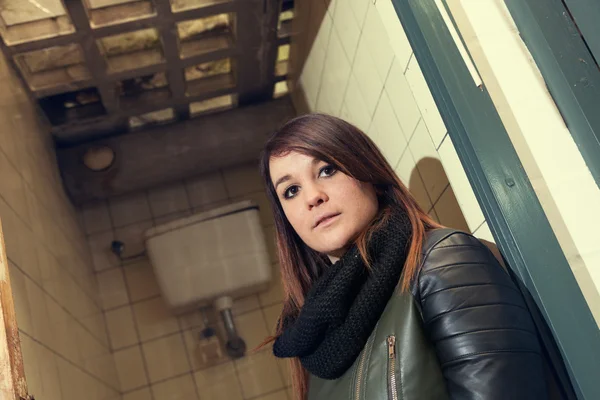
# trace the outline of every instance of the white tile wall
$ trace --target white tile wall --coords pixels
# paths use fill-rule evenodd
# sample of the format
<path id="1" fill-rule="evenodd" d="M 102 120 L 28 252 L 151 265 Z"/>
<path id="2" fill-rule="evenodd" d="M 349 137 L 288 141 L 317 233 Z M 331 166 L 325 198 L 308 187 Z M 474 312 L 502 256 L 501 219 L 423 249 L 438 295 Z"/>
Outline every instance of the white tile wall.
<path id="1" fill-rule="evenodd" d="M 335 9 L 335 13 L 333 15 L 333 20 L 334 28 L 340 39 L 348 60 L 353 61 L 356 53 L 357 46 L 361 32 L 361 27 L 354 17 L 354 12 L 350 7 L 344 6 Z"/>
<path id="2" fill-rule="evenodd" d="M 331 34 L 328 45 L 326 58 L 322 75 L 322 83 L 318 92 L 319 98 L 323 97 L 319 104 L 323 103 L 327 105 L 330 114 L 334 115 L 338 115 L 342 106 L 346 85 L 351 72 L 351 64 L 345 53 L 341 42 L 339 36 L 335 30 Z"/>
<path id="3" fill-rule="evenodd" d="M 107 209 L 100 204 L 86 208 L 82 219 L 86 227 L 80 226 L 79 216 L 64 192 L 56 162 L 54 145 L 45 122 L 40 119 L 35 106 L 30 102 L 16 77 L 0 56 L 0 176 L 0 222 L 5 243 L 19 333 L 23 345 L 24 363 L 29 392 L 39 399 L 50 400 L 89 398 L 112 400 L 119 398 L 119 384 L 106 335 L 106 328 L 93 264 L 100 269 L 109 267 L 110 261 L 96 247 L 93 261 L 85 234 L 100 232 L 110 223 Z"/>
<path id="4" fill-rule="evenodd" d="M 325 112 L 345 119 L 366 132 L 378 145 L 388 160 L 409 188 L 421 206 L 436 219 L 460 229 L 475 229 L 483 222 L 482 215 L 464 172 L 448 143 L 438 151 L 446 134 L 446 129 L 397 15 L 391 0 L 379 0 L 375 2 L 364 0 L 351 0 L 346 7 L 330 7 L 329 14 L 333 19 L 325 19 L 313 46 L 313 50 L 324 42 L 329 42 L 324 66 L 315 64 L 314 57 L 297 61 L 303 68 L 299 83 L 307 97 L 310 111 Z M 321 0 L 302 3 L 320 10 Z M 314 88 L 320 85 L 318 98 L 313 100 Z M 449 181 L 446 172 L 452 176 L 452 188 L 448 188 Z M 465 216 L 470 223 L 467 227 Z"/>
<path id="5" fill-rule="evenodd" d="M 407 142 L 395 114 L 387 94 L 382 92 L 373 120 L 372 125 L 376 127 L 378 134 L 376 142 L 379 147 L 390 164 L 390 165 L 395 166 L 404 152 L 407 146 Z"/>
<path id="6" fill-rule="evenodd" d="M 475 230 L 484 222 L 485 218 L 466 175 L 455 149 L 450 136 L 446 136 L 442 144 L 438 150 L 439 155 L 460 207 L 471 231 Z"/>
<path id="7" fill-rule="evenodd" d="M 418 105 L 432 140 L 436 148 L 441 144 L 441 142 L 447 131 L 438 110 L 434 100 L 429 90 L 417 59 L 413 56 L 410 61 L 405 74 L 407 80 Z"/>
<path id="8" fill-rule="evenodd" d="M 263 361 L 268 356 L 273 358 L 268 349 L 263 350 L 266 354 L 253 360 L 251 365 L 266 365 L 268 374 L 259 373 L 256 377 L 246 370 L 239 370 L 228 357 L 207 363 L 202 361 L 197 351 L 199 330 L 204 326 L 199 312 L 176 317 L 165 306 L 151 265 L 145 256 L 119 263 L 111 259 L 109 247 L 113 236 L 123 240 L 128 253 L 143 249 L 141 240 L 144 228 L 162 223 L 169 219 L 190 215 L 195 210 L 203 210 L 251 198 L 259 204 L 261 221 L 267 237 L 274 273 L 274 282 L 265 292 L 235 300 L 233 310 L 238 331 L 246 341 L 250 356 L 252 349 L 262 343 L 270 333 L 263 310 L 268 306 L 270 319 L 281 309 L 282 293 L 274 246 L 274 229 L 270 206 L 264 192 L 257 164 L 247 164 L 130 196 L 137 200 L 128 202 L 131 207 L 144 203 L 143 194 L 151 212 L 147 219 L 127 224 L 116 223 L 101 231 L 90 226 L 89 240 L 100 263 L 98 275 L 108 328 L 109 344 L 115 351 L 115 359 L 119 365 L 119 373 L 114 379 L 121 382 L 125 393 L 124 399 L 164 400 L 166 391 L 175 399 L 248 399 L 251 394 L 253 400 L 265 396 L 279 395 L 292 382 L 281 375 L 288 373 L 285 363 Z M 224 335 L 222 324 L 215 312 L 208 312 L 209 320 L 223 339 Z M 25 318 L 31 315 L 29 298 L 18 301 Z M 50 276 L 52 268 L 44 264 L 44 275 Z M 78 352 L 69 356 L 74 359 L 78 357 Z M 123 203 L 120 212 L 127 213 Z"/>

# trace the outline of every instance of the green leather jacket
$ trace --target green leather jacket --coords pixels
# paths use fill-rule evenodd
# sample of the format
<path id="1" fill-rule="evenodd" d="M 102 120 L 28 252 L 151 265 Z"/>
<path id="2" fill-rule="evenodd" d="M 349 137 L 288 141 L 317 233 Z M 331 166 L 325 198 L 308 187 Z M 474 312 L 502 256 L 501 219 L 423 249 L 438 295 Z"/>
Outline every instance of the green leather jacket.
<path id="1" fill-rule="evenodd" d="M 535 326 L 521 294 L 507 273 L 485 245 L 471 235 L 449 229 L 440 229 L 427 236 L 424 244 L 421 269 L 409 293 L 394 292 L 367 343 L 351 368 L 341 377 L 335 380 L 326 380 L 310 375 L 308 400 L 389 400 L 486 399 L 536 400 L 548 398 L 540 346 Z"/>
<path id="2" fill-rule="evenodd" d="M 437 357 L 432 347 L 426 339 L 421 326 L 421 317 L 411 294 L 397 292 L 389 302 L 365 347 L 350 369 L 338 380 L 326 380 L 313 376 L 310 380 L 308 400 L 373 400 L 388 399 L 392 400 L 407 399 L 448 399 L 446 388 Z"/>

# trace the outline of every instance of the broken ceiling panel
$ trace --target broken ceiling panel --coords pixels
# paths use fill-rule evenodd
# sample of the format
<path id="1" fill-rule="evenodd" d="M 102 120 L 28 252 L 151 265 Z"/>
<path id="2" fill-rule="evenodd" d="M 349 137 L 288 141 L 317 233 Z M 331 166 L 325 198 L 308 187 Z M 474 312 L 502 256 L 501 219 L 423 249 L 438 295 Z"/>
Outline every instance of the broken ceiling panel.
<path id="1" fill-rule="evenodd" d="M 164 120 L 181 120 L 271 99 L 275 83 L 286 79 L 287 69 L 284 57 L 278 57 L 278 46 L 289 44 L 289 37 L 281 37 L 277 26 L 287 23 L 292 16 L 289 11 L 292 0 L 265 1 L 258 0 L 0 0 L 0 48 L 19 74 L 32 98 L 37 98 L 41 108 L 52 124 L 52 134 L 62 146 L 106 136 L 123 134 L 129 131 L 129 119 L 133 116 L 132 127 L 140 126 L 158 110 L 171 113 Z M 280 55 L 286 51 L 284 47 L 279 50 Z"/>
<path id="2" fill-rule="evenodd" d="M 221 3 L 229 2 L 233 0 L 171 0 L 171 5 L 173 12 L 180 12 L 209 6 Z"/>
<path id="3" fill-rule="evenodd" d="M 279 77 L 287 76 L 289 67 L 289 62 L 290 44 L 286 44 L 278 47 L 278 53 L 275 70 L 275 75 Z"/>
<path id="4" fill-rule="evenodd" d="M 15 60 L 31 90 L 35 91 L 40 89 L 68 84 L 78 81 L 89 79 L 90 77 L 89 71 L 85 65 L 83 53 L 79 45 L 74 44 L 63 46 L 58 46 L 16 55 Z"/>
<path id="5" fill-rule="evenodd" d="M 161 110 L 155 111 L 132 117 L 129 118 L 129 127 L 133 130 L 138 129 L 144 127 L 162 124 L 170 122 L 175 120 L 175 114 L 173 108 L 168 108 Z"/>
<path id="6" fill-rule="evenodd" d="M 194 102 L 190 103 L 190 113 L 191 117 L 196 117 L 198 116 L 230 109 L 236 106 L 237 100 L 236 96 L 232 94 L 221 96 L 216 97 L 206 100 L 198 102 Z"/>
<path id="7" fill-rule="evenodd" d="M 65 8 L 61 0 L 0 0 L 0 35 L 8 45 L 12 45 L 30 41 L 48 38 L 66 34 L 74 32 L 74 28 L 65 10 Z"/>
<path id="8" fill-rule="evenodd" d="M 120 104 L 126 109 L 137 107 L 141 104 L 150 105 L 169 99 L 171 95 L 168 84 L 165 72 L 158 73 L 125 79 L 117 83 L 117 92 L 120 98 Z"/>
<path id="9" fill-rule="evenodd" d="M 137 20 L 156 15 L 152 1 L 148 0 L 138 1 L 140 0 L 84 0 L 90 20 L 91 26 L 94 28 L 121 23 Z"/>
<path id="10" fill-rule="evenodd" d="M 100 99 L 100 96 L 96 88 L 86 88 L 88 89 L 79 90 L 46 97 L 39 100 L 39 104 L 52 125 L 61 125 L 69 123 L 77 123 L 84 120 L 100 117 L 107 113 Z"/>
<path id="11" fill-rule="evenodd" d="M 230 48 L 234 45 L 234 40 L 235 20 L 233 14 L 224 13 L 207 17 L 181 22 L 177 24 L 177 30 L 180 47 L 180 57 L 185 58 L 213 51 Z"/>
<path id="12" fill-rule="evenodd" d="M 233 63 L 230 58 L 218 60 L 207 62 L 192 66 L 186 68 L 184 72 L 187 85 L 187 96 L 195 96 L 205 93 L 209 93 L 234 87 L 235 83 Z"/>
<path id="13" fill-rule="evenodd" d="M 274 87 L 273 98 L 277 99 L 278 98 L 282 97 L 288 94 L 289 90 L 287 81 L 283 80 L 285 81 L 280 81 L 275 84 Z"/>
<path id="14" fill-rule="evenodd" d="M 110 72 L 116 72 L 135 69 L 164 62 L 162 48 L 157 29 L 150 28 L 106 37 L 99 40 L 98 43 L 102 53 L 106 59 Z"/>

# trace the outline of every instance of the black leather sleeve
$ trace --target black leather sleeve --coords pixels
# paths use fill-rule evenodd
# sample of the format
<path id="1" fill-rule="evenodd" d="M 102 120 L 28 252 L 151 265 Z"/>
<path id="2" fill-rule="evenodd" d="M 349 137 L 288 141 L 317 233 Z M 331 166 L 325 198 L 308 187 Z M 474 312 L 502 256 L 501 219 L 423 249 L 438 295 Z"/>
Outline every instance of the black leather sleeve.
<path id="1" fill-rule="evenodd" d="M 417 285 L 418 291 L 417 295 L 422 311 L 426 333 L 435 346 L 451 399 L 470 399 L 486 400 L 493 399 L 529 400 L 547 399 L 540 345 L 532 319 L 521 294 L 506 272 L 484 244 L 470 235 L 460 232 L 455 232 L 443 238 L 425 254 Z"/>

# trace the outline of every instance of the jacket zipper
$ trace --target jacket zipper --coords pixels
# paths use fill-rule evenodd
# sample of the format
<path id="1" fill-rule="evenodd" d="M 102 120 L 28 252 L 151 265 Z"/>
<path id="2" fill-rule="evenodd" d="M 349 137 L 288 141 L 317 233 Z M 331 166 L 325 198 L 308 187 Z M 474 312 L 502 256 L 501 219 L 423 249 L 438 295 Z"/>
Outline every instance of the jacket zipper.
<path id="1" fill-rule="evenodd" d="M 362 353 L 359 362 L 357 376 L 356 383 L 355 396 L 355 400 L 359 400 L 360 398 L 360 391 L 361 385 L 364 366 L 367 350 L 365 345 L 365 348 Z"/>
<path id="2" fill-rule="evenodd" d="M 396 353 L 395 346 L 396 338 L 393 334 L 387 337 L 388 351 L 388 374 L 387 378 L 388 388 L 388 400 L 398 400 L 398 396 L 396 382 L 396 377 L 395 373 L 396 369 Z"/>

